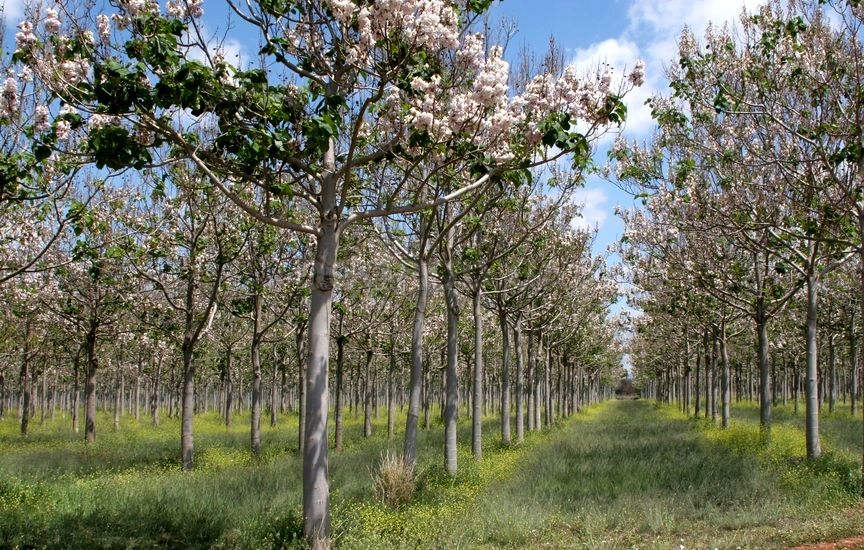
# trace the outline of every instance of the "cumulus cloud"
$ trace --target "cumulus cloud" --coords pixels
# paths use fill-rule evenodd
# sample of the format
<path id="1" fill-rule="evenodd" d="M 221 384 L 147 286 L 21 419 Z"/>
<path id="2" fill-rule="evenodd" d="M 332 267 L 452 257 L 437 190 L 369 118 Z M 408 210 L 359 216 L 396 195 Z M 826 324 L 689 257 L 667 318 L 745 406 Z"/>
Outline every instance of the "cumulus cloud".
<path id="1" fill-rule="evenodd" d="M 0 8 L 6 21 L 6 26 L 15 26 L 24 14 L 25 0 L 0 0 Z"/>
<path id="2" fill-rule="evenodd" d="M 608 209 L 606 206 L 608 199 L 608 195 L 603 189 L 597 188 L 582 188 L 575 191 L 574 201 L 578 204 L 582 205 L 581 217 L 576 219 L 574 223 L 579 229 L 593 229 L 601 227 L 608 217 Z"/>
<path id="3" fill-rule="evenodd" d="M 642 87 L 632 91 L 625 100 L 628 107 L 627 134 L 632 136 L 647 137 L 654 125 L 650 115 L 650 108 L 644 102 L 653 95 L 666 92 L 665 66 L 674 61 L 677 51 L 677 41 L 684 26 L 690 28 L 698 37 L 702 34 L 710 22 L 717 26 L 736 22 L 743 10 L 750 12 L 767 0 L 704 0 L 697 2 L 690 0 L 632 0 L 627 11 L 627 27 L 620 36 L 607 39 L 576 51 L 569 61 L 581 69 L 588 70 L 596 68 L 598 63 L 607 63 L 623 75 L 629 70 L 636 59 L 643 59 L 646 63 L 646 83 Z"/>

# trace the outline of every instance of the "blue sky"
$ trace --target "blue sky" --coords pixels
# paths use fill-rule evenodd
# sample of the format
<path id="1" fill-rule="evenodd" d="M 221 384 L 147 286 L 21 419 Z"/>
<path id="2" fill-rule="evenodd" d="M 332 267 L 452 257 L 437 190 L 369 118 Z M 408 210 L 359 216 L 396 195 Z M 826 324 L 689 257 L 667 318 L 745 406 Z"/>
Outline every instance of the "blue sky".
<path id="1" fill-rule="evenodd" d="M 651 95 L 668 92 L 663 69 L 675 59 L 677 37 L 686 25 L 700 36 L 710 21 L 718 26 L 735 21 L 745 7 L 750 12 L 764 0 L 504 0 L 493 7 L 493 13 L 516 21 L 519 32 L 513 44 L 519 46 L 524 43 L 541 52 L 545 49 L 550 35 L 554 35 L 558 44 L 564 49 L 567 62 L 587 69 L 604 61 L 620 71 L 628 70 L 636 58 L 646 61 L 647 82 L 645 86 L 628 96 L 628 122 L 623 133 L 630 139 L 649 139 L 653 126 L 649 111 L 643 102 Z M 609 182 L 594 176 L 589 178 L 576 199 L 584 204 L 583 225 L 597 227 L 599 231 L 595 249 L 602 250 L 620 238 L 624 226 L 614 214 L 616 204 L 626 208 L 633 205 L 632 199 Z M 599 145 L 595 158 L 598 163 L 604 163 L 610 139 Z"/>
<path id="2" fill-rule="evenodd" d="M 651 94 L 667 92 L 662 68 L 674 58 L 676 39 L 686 24 L 700 36 L 710 20 L 718 24 L 735 19 L 745 5 L 750 10 L 765 0 L 505 0 L 496 3 L 492 10 L 493 17 L 505 17 L 516 22 L 518 33 L 511 43 L 512 51 L 516 51 L 524 44 L 540 54 L 544 51 L 552 34 L 565 53 L 566 61 L 587 69 L 604 61 L 620 71 L 629 70 L 636 58 L 646 61 L 647 85 L 628 96 L 629 115 L 625 133 L 630 139 L 650 138 L 652 123 L 644 102 Z M 600 251 L 620 237 L 623 227 L 613 213 L 616 204 L 626 207 L 633 205 L 631 199 L 608 182 L 591 176 L 577 198 L 584 204 L 583 219 L 584 226 L 600 228 L 596 246 Z M 225 0 L 204 0 L 205 24 L 214 29 L 225 24 Z M 12 28 L 20 20 L 26 0 L 0 0 L 6 14 L 7 28 Z M 597 162 L 603 162 L 611 137 L 598 147 Z M 245 49 L 241 43 L 227 43 L 227 50 L 235 49 L 238 53 Z M 82 0 L 66 0 L 72 7 Z M 50 5 L 53 0 L 42 0 L 43 7 Z M 159 0 L 164 9 L 165 0 Z"/>

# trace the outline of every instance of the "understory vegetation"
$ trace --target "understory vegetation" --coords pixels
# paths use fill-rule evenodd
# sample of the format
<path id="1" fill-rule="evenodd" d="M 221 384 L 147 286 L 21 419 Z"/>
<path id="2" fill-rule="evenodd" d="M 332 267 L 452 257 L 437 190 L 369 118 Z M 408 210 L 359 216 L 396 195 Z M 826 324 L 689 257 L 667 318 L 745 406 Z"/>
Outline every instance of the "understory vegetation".
<path id="1" fill-rule="evenodd" d="M 485 428 L 487 450 L 479 463 L 471 459 L 467 425 L 460 428 L 460 472 L 452 478 L 439 457 L 444 438 L 440 424 L 420 433 L 416 491 L 408 504 L 387 505 L 376 493 L 372 475 L 378 463 L 402 443 L 398 433 L 389 444 L 380 425 L 371 438 L 362 438 L 362 419 L 348 418 L 344 451 L 333 455 L 333 544 L 339 548 L 637 548 L 774 547 L 841 539 L 858 533 L 864 521 L 860 475 L 861 421 L 841 412 L 823 418 L 826 452 L 818 461 L 806 461 L 799 414 L 778 406 L 770 446 L 760 444 L 757 406 L 749 404 L 734 406 L 732 426 L 724 431 L 706 419 L 689 419 L 673 408 L 644 401 L 605 401 L 544 432 L 531 432 L 522 445 L 504 446 L 496 442 L 492 417 Z M 88 446 L 70 431 L 63 417 L 35 427 L 23 438 L 13 418 L 0 420 L 0 547 L 47 547 L 300 548 L 304 547 L 296 418 L 286 416 L 275 428 L 264 428 L 262 454 L 254 460 L 248 450 L 246 417 L 238 417 L 233 428 L 226 428 L 219 415 L 200 416 L 195 471 L 182 473 L 175 460 L 179 422 L 170 418 L 157 427 L 124 419 L 120 431 L 105 434 Z"/>

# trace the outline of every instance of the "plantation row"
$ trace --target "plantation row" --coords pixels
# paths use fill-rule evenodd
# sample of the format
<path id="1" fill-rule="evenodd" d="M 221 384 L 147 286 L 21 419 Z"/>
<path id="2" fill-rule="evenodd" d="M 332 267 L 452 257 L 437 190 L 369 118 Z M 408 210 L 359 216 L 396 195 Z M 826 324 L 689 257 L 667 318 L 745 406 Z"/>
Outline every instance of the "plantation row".
<path id="1" fill-rule="evenodd" d="M 643 396 L 659 400 L 669 404 L 678 403 L 684 412 L 689 411 L 697 417 L 703 414 L 716 420 L 723 415 L 721 398 L 722 384 L 722 369 L 717 358 L 710 350 L 707 356 L 690 357 L 691 362 L 681 361 L 671 363 L 666 369 L 640 369 Z M 819 410 L 823 409 L 830 414 L 842 406 L 849 409 L 854 417 L 860 410 L 862 384 L 860 369 L 848 367 L 848 363 L 827 354 L 824 362 L 829 366 L 818 379 L 817 397 Z M 792 363 L 783 365 L 780 359 L 773 361 L 769 376 L 771 405 L 790 403 L 797 412 L 802 403 L 806 390 L 801 368 Z M 729 366 L 729 399 L 731 403 L 746 401 L 759 401 L 759 385 L 758 370 L 750 363 L 749 367 L 734 360 Z"/>
<path id="2" fill-rule="evenodd" d="M 574 413 L 577 409 L 611 397 L 615 379 L 598 371 L 587 372 L 572 365 L 558 367 L 541 365 L 539 370 L 532 371 L 529 384 L 518 384 L 526 390 L 499 423 L 499 437 L 503 437 L 503 424 L 518 424 L 517 433 L 524 434 L 524 430 L 536 431 Z M 393 437 L 396 423 L 404 424 L 407 400 L 404 358 L 392 356 L 383 368 L 376 367 L 377 361 L 347 366 L 343 371 L 348 374 L 340 384 L 344 391 L 333 402 L 340 407 L 335 416 L 336 448 L 340 450 L 345 413 L 356 421 L 361 416 L 365 438 L 371 436 L 373 420 L 377 421 L 385 410 L 388 439 Z M 110 412 L 113 416 L 113 432 L 121 430 L 121 418 L 158 425 L 163 417 L 174 419 L 179 418 L 181 396 L 176 364 L 163 377 L 168 382 L 156 387 L 154 380 L 162 377 L 161 372 L 152 373 L 121 368 L 107 374 L 108 381 L 95 387 L 96 414 Z M 61 368 L 34 369 L 38 374 L 30 385 L 30 394 L 22 399 L 22 393 L 5 391 L 0 402 L 0 419 L 17 410 L 17 420 L 24 434 L 28 433 L 31 422 L 59 424 L 61 417 L 73 433 L 80 432 L 81 390 L 57 378 Z M 217 413 L 227 427 L 232 427 L 236 416 L 250 413 L 254 405 L 248 370 L 236 367 L 233 373 L 211 371 L 211 376 L 198 382 L 194 414 Z M 271 374 L 261 386 L 261 392 L 266 398 L 258 404 L 266 414 L 270 426 L 275 427 L 281 415 L 304 415 L 297 365 L 265 365 Z M 422 427 L 429 430 L 434 419 L 432 409 L 439 418 L 445 406 L 444 365 L 433 365 L 424 370 L 422 392 Z M 502 409 L 501 380 L 497 369 L 487 370 L 482 403 L 482 416 L 487 417 Z M 472 409 L 471 369 L 465 369 L 459 384 L 460 390 L 457 402 L 457 415 L 470 417 Z M 30 414 L 24 415 L 25 401 Z M 285 373 L 294 370 L 289 380 Z M 517 408 L 521 416 L 514 418 Z"/>
<path id="3" fill-rule="evenodd" d="M 227 424 L 237 405 L 248 401 L 251 455 L 261 456 L 265 405 L 299 411 L 304 533 L 309 545 L 326 547 L 331 536 L 329 450 L 331 414 L 336 448 L 340 448 L 346 407 L 364 412 L 367 436 L 375 403 L 387 405 L 392 435 L 397 402 L 405 405 L 401 461 L 414 476 L 421 416 L 439 406 L 444 426 L 443 461 L 450 476 L 459 473 L 457 421 L 460 406 L 470 406 L 472 458 L 484 459 L 483 412 L 496 410 L 505 446 L 607 394 L 619 379 L 625 351 L 645 392 L 730 424 L 732 400 L 759 396 L 761 437 L 772 438 L 772 401 L 804 402 L 807 457 L 816 462 L 822 453 L 818 412 L 848 395 L 853 410 L 861 400 L 860 335 L 864 311 L 864 205 L 860 183 L 864 172 L 864 51 L 859 40 L 864 11 L 852 0 L 770 2 L 742 16 L 736 27 L 709 27 L 703 39 L 684 29 L 668 73 L 671 93 L 648 100 L 659 129 L 650 143 L 615 143 L 607 177 L 643 201 L 643 208 L 625 209 L 620 267 L 592 250 L 594 232 L 579 229 L 573 193 L 592 169 L 591 150 L 606 133 L 620 129 L 627 115 L 623 97 L 645 81 L 645 63 L 635 60 L 626 74 L 607 66 L 579 75 L 553 43 L 542 57 L 524 51 L 515 70 L 481 18 L 493 0 L 362 2 L 358 0 L 224 2 L 234 26 L 204 25 L 201 0 L 159 3 L 119 0 L 109 4 L 32 6 L 18 26 L 0 97 L 0 291 L 6 304 L 1 320 L 3 406 L 18 409 L 21 433 L 60 405 L 82 415 L 85 441 L 95 444 L 98 405 L 120 412 L 130 403 L 179 417 L 181 468 L 195 468 L 195 414 L 214 407 Z M 623 291 L 639 312 L 611 317 L 607 311 Z M 223 48 L 235 42 L 253 51 L 242 64 Z M 201 29 L 224 34 L 218 43 Z"/>
<path id="4" fill-rule="evenodd" d="M 456 424 L 459 402 L 471 401 L 472 456 L 482 458 L 482 413 L 492 405 L 537 427 L 575 409 L 619 376 L 620 352 L 613 343 L 617 325 L 605 316 L 618 291 L 603 257 L 590 252 L 594 233 L 577 228 L 573 191 L 589 167 L 592 144 L 625 121 L 624 95 L 645 81 L 644 62 L 612 80 L 612 69 L 582 75 L 564 65 L 562 52 L 553 47 L 541 60 L 526 52 L 521 68 L 511 71 L 503 48 L 483 32 L 482 16 L 492 0 L 268 1 L 215 3 L 214 10 L 231 14 L 205 23 L 201 0 L 77 5 L 62 0 L 32 7 L 18 26 L 0 97 L 0 239 L 0 290 L 7 304 L 2 317 L 3 388 L 17 396 L 22 432 L 50 394 L 76 412 L 81 396 L 85 439 L 94 444 L 99 399 L 121 411 L 130 383 L 180 418 L 180 462 L 184 470 L 194 469 L 194 413 L 216 404 L 227 418 L 233 400 L 249 396 L 252 454 L 260 454 L 263 403 L 292 397 L 300 413 L 304 532 L 311 544 L 326 546 L 331 534 L 327 425 L 332 410 L 338 447 L 345 400 L 368 411 L 377 394 L 406 401 L 403 461 L 414 468 L 420 415 L 432 400 L 443 402 L 445 463 L 450 474 L 457 473 Z M 500 438 L 510 443 L 510 422 L 504 421 Z M 524 421 L 517 421 L 515 440 L 522 440 Z M 227 51 L 236 43 L 246 60 Z"/>
<path id="5" fill-rule="evenodd" d="M 819 414 L 836 411 L 842 402 L 856 415 L 862 410 L 862 349 L 864 322 L 864 206 L 861 183 L 864 178 L 864 149 L 861 130 L 864 113 L 864 46 L 860 40 L 864 14 L 858 2 L 771 2 L 741 16 L 735 27 L 709 27 L 701 37 L 686 29 L 679 38 L 677 59 L 667 70 L 670 92 L 649 100 L 658 131 L 647 143 L 618 142 L 610 154 L 609 176 L 640 199 L 644 207 L 621 212 L 627 227 L 619 249 L 632 285 L 632 307 L 642 310 L 629 350 L 638 379 L 661 400 L 675 400 L 692 415 L 709 414 L 728 427 L 734 400 L 756 397 L 760 404 L 760 426 L 766 442 L 772 437 L 772 406 L 790 401 L 804 410 L 807 458 L 815 461 L 823 454 Z"/>

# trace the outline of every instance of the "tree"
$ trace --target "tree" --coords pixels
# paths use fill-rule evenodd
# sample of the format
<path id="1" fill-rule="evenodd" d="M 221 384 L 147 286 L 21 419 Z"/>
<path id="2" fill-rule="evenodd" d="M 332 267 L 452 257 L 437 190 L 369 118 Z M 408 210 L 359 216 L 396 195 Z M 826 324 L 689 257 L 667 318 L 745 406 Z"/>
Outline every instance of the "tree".
<path id="1" fill-rule="evenodd" d="M 168 146 L 191 163 L 229 198 L 258 220 L 315 237 L 315 249 L 308 336 L 306 443 L 304 447 L 304 528 L 310 543 L 330 537 L 327 445 L 329 322 L 339 240 L 346 227 L 357 220 L 439 206 L 499 178 L 503 173 L 574 151 L 581 157 L 587 152 L 586 141 L 574 126 L 579 120 L 595 124 L 621 123 L 625 112 L 618 93 L 608 88 L 608 80 L 580 79 L 571 71 L 561 76 L 539 75 L 523 95 L 508 97 L 507 66 L 496 49 L 485 52 L 482 37 L 467 32 L 476 14 L 487 8 L 492 0 L 471 0 L 455 3 L 421 0 L 369 5 L 345 0 L 239 3 L 228 2 L 249 37 L 254 34 L 261 45 L 262 65 L 245 71 L 230 65 L 206 39 L 196 18 L 202 13 L 201 2 L 171 2 L 165 15 L 152 3 L 120 2 L 113 29 L 107 12 L 79 17 L 58 48 L 57 35 L 63 24 L 43 28 L 41 13 L 19 37 L 16 59 L 27 64 L 68 108 L 53 121 L 55 133 L 87 124 L 89 132 L 82 146 L 100 169 L 144 168 L 153 160 L 153 147 Z M 365 177 L 366 170 L 388 162 L 415 176 L 421 158 L 432 156 L 463 161 L 474 175 L 438 198 L 422 192 L 428 181 L 425 177 L 394 178 L 389 186 Z M 215 127 L 212 140 L 181 126 L 184 111 Z M 638 65 L 630 82 L 642 83 L 642 68 Z"/>

